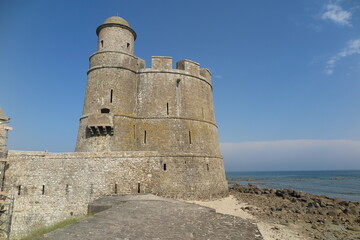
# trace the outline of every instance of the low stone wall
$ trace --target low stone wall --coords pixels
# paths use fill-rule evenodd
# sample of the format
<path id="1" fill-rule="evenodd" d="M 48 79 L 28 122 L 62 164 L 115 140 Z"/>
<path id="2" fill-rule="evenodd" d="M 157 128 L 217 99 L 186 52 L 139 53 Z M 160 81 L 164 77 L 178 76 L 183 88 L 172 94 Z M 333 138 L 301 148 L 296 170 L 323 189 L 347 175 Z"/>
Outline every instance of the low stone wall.
<path id="1" fill-rule="evenodd" d="M 92 153 L 58 153 L 38 152 L 8 151 L 8 165 L 5 175 L 5 181 L 4 190 L 11 196 L 15 197 L 12 225 L 12 237 L 21 237 L 29 231 L 45 225 L 49 225 L 73 216 L 80 216 L 86 214 L 88 203 L 100 197 L 111 195 L 146 193 L 151 193 L 162 196 L 187 199 L 208 199 L 227 195 L 227 186 L 222 159 L 205 156 L 198 156 L 191 154 L 180 156 L 169 156 L 155 152 L 114 152 Z"/>

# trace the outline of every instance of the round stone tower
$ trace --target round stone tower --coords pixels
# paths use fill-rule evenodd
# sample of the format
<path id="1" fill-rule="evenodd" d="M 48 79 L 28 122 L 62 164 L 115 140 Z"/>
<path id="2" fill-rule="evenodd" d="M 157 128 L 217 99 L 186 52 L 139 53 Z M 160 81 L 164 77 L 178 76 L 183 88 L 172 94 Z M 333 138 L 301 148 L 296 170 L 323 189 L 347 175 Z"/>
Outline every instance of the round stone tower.
<path id="1" fill-rule="evenodd" d="M 98 36 L 98 47 L 97 52 L 90 56 L 90 68 L 88 71 L 88 76 L 86 92 L 83 110 L 83 114 L 80 120 L 80 125 L 77 142 L 76 151 L 84 152 L 91 151 L 97 152 L 102 151 L 110 151 L 135 150 L 133 141 L 129 141 L 129 137 L 125 134 L 131 135 L 135 121 L 134 117 L 136 104 L 137 74 L 140 67 L 143 67 L 143 61 L 133 56 L 134 50 L 134 42 L 136 38 L 136 34 L 125 19 L 118 17 L 110 17 L 101 25 L 97 28 L 96 32 Z"/>
<path id="2" fill-rule="evenodd" d="M 172 57 L 154 56 L 150 68 L 145 68 L 145 61 L 134 56 L 134 42 L 136 38 L 136 34 L 127 21 L 119 17 L 110 17 L 95 30 L 98 36 L 98 51 L 90 57 L 90 62 L 85 99 L 78 135 L 76 152 L 98 152 L 145 151 L 158 159 L 158 166 L 156 171 L 151 175 L 152 193 L 173 197 L 206 199 L 228 193 L 222 157 L 219 150 L 218 131 L 215 121 L 212 91 L 211 72 L 207 69 L 201 68 L 198 63 L 188 60 L 178 61 L 173 69 Z"/>
<path id="3" fill-rule="evenodd" d="M 134 56 L 134 42 L 136 34 L 127 21 L 119 17 L 110 17 L 95 30 L 98 36 L 98 51 L 90 57 L 90 68 L 88 72 L 87 88 L 83 110 L 83 114 L 81 118 L 76 150 L 81 152 L 118 151 L 156 151 L 173 154 L 194 153 L 220 157 L 217 128 L 215 123 L 212 94 L 211 75 L 209 69 L 201 69 L 198 63 L 188 60 L 177 61 L 176 68 L 172 68 L 172 57 L 152 57 L 152 67 L 146 69 L 144 61 Z"/>

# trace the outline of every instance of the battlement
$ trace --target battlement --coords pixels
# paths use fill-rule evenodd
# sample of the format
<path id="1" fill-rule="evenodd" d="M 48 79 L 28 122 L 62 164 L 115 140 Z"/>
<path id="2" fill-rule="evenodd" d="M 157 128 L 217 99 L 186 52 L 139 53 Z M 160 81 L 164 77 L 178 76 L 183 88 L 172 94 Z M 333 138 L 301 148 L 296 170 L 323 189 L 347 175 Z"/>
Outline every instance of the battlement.
<path id="1" fill-rule="evenodd" d="M 152 62 L 151 67 L 152 69 L 167 70 L 171 70 L 172 68 L 172 57 L 162 56 L 152 56 Z"/>
<path id="2" fill-rule="evenodd" d="M 200 72 L 200 64 L 192 61 L 191 60 L 183 59 L 185 60 L 178 61 L 176 64 L 176 69 L 184 70 L 192 74 L 192 75 L 199 76 Z"/>
<path id="3" fill-rule="evenodd" d="M 176 68 L 173 68 L 173 64 L 172 57 L 166 56 L 152 56 L 152 61 L 151 68 L 146 70 L 155 70 L 168 71 L 181 73 L 185 72 L 186 74 L 201 78 L 205 80 L 211 84 L 211 72 L 206 68 L 200 68 L 200 64 L 196 62 L 186 59 L 176 62 Z M 176 70 L 180 70 L 181 71 L 176 71 Z"/>

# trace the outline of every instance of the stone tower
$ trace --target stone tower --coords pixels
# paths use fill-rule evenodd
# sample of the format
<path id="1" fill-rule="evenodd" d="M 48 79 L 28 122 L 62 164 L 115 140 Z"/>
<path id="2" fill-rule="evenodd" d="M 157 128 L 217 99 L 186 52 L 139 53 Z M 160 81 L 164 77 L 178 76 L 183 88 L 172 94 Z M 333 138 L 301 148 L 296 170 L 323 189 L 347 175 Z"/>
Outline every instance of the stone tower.
<path id="1" fill-rule="evenodd" d="M 143 67 L 144 63 L 133 55 L 134 49 L 134 42 L 136 38 L 136 34 L 125 20 L 119 17 L 110 17 L 101 25 L 97 28 L 96 32 L 98 36 L 98 45 L 97 52 L 90 57 L 90 68 L 88 71 L 88 76 L 87 85 L 82 118 L 81 116 L 76 151 L 82 152 L 93 151 L 97 152 L 102 151 L 127 151 L 136 150 L 134 142 L 133 131 L 135 124 L 137 94 L 138 71 Z"/>
<path id="2" fill-rule="evenodd" d="M 218 129 L 215 123 L 212 90 L 211 74 L 209 70 L 190 60 L 182 60 L 176 63 L 176 68 L 173 68 L 172 58 L 157 56 L 152 58 L 151 68 L 147 68 L 144 60 L 134 56 L 134 42 L 136 38 L 136 33 L 124 19 L 119 17 L 110 17 L 101 25 L 97 28 L 98 42 L 97 52 L 90 56 L 90 61 L 84 105 L 80 123 L 76 148 L 76 152 L 126 152 L 131 155 L 133 151 L 154 152 L 160 159 L 159 166 L 163 172 L 160 178 L 159 189 L 152 191 L 168 196 L 186 197 L 187 193 L 198 198 L 208 198 L 214 195 L 226 194 L 227 186 L 222 157 L 219 150 Z"/>
<path id="3" fill-rule="evenodd" d="M 86 93 L 77 142 L 76 151 L 80 152 L 123 151 L 157 151 L 170 154 L 197 153 L 220 158 L 217 128 L 215 123 L 211 79 L 211 74 L 208 69 L 200 68 L 198 63 L 188 60 L 183 60 L 176 63 L 176 68 L 172 69 L 172 57 L 152 57 L 152 68 L 146 68 L 144 60 L 134 56 L 134 42 L 136 38 L 136 33 L 125 20 L 119 17 L 110 17 L 101 25 L 97 28 L 98 42 L 97 52 L 90 57 L 90 67 L 88 74 Z"/>

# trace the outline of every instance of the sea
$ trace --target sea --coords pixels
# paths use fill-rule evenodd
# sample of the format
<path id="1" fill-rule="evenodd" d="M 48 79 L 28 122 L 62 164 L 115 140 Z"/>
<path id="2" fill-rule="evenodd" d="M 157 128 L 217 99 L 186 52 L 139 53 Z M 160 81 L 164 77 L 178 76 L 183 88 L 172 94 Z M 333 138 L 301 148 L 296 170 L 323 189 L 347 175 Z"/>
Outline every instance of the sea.
<path id="1" fill-rule="evenodd" d="M 316 195 L 324 195 L 333 198 L 337 198 L 349 201 L 360 201 L 360 170 L 349 170 L 345 171 L 283 171 L 245 172 L 226 172 L 227 178 L 231 186 L 231 182 L 239 183 L 245 186 L 249 184 L 254 184 L 261 188 L 292 189 Z"/>

